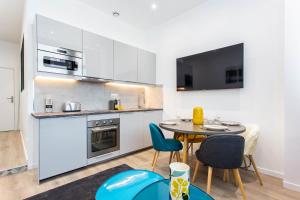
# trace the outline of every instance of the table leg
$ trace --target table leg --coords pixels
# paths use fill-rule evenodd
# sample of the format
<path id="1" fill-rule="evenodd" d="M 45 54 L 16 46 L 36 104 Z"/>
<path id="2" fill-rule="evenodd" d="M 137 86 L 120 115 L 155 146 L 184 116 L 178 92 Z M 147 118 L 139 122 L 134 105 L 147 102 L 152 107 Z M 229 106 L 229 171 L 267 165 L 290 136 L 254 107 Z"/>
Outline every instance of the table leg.
<path id="1" fill-rule="evenodd" d="M 183 151 L 183 163 L 188 163 L 188 134 L 184 134 L 184 138 Z"/>

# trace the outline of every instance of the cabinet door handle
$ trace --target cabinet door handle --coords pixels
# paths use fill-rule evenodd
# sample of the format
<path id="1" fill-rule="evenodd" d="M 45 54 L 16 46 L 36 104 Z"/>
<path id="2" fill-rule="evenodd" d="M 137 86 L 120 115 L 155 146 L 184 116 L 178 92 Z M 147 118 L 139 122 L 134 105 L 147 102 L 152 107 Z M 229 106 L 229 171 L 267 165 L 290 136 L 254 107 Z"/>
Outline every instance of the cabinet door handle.
<path id="1" fill-rule="evenodd" d="M 67 54 L 67 51 L 65 50 L 57 49 L 57 52 L 60 53 Z"/>

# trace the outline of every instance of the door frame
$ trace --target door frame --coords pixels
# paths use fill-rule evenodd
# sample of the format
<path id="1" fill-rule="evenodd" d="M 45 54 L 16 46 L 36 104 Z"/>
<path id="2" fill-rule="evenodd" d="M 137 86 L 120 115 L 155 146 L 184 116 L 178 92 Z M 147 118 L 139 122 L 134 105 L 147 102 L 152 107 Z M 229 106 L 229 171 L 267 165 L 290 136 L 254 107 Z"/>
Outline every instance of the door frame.
<path id="1" fill-rule="evenodd" d="M 19 117 L 19 101 L 20 93 L 17 94 L 16 89 L 17 86 L 16 81 L 16 72 L 14 68 L 6 67 L 4 67 L 0 66 L 0 69 L 9 70 L 11 70 L 13 73 L 13 92 L 14 98 L 13 115 L 14 115 L 13 120 L 13 128 L 12 132 L 13 131 L 18 129 L 18 125 L 16 120 L 17 117 Z M 17 110 L 17 114 L 16 112 Z"/>

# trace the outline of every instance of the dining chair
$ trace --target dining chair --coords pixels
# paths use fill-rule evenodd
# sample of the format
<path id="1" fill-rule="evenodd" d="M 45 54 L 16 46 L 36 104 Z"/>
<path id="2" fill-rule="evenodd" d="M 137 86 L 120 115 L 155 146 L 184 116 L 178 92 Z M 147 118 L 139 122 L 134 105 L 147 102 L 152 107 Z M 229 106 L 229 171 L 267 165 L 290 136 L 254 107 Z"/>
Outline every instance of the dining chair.
<path id="1" fill-rule="evenodd" d="M 243 161 L 244 144 L 245 140 L 242 136 L 229 134 L 224 134 L 220 135 L 216 135 L 210 136 L 202 142 L 201 146 L 196 152 L 196 157 L 197 159 L 195 169 L 192 180 L 194 183 L 201 163 L 208 166 L 207 191 L 209 195 L 211 191 L 211 187 L 213 168 L 232 170 L 235 178 L 236 183 L 238 183 L 240 189 L 244 200 L 246 200 L 246 196 L 241 178 L 239 172 L 239 168 Z"/>
<path id="2" fill-rule="evenodd" d="M 203 135 L 193 134 L 189 134 L 188 137 L 188 144 L 189 142 L 188 150 L 191 150 L 191 155 L 192 157 L 194 152 L 193 148 L 193 145 L 196 143 L 201 143 L 205 140 L 207 136 Z M 180 133 L 175 133 L 175 138 L 180 141 L 183 142 L 184 142 L 184 135 Z"/>
<path id="3" fill-rule="evenodd" d="M 263 182 L 258 170 L 255 162 L 253 156 L 255 152 L 259 135 L 260 130 L 258 125 L 253 124 L 248 124 L 250 125 L 246 125 L 246 131 L 240 135 L 243 136 L 245 140 L 244 157 L 245 168 L 248 170 L 248 168 L 252 165 L 256 175 L 258 179 L 261 186 L 263 186 Z M 247 163 L 247 158 L 249 161 L 249 166 Z"/>
<path id="4" fill-rule="evenodd" d="M 178 163 L 179 162 L 181 161 L 179 151 L 183 149 L 182 143 L 175 139 L 166 139 L 160 128 L 155 124 L 154 123 L 150 123 L 149 125 L 151 136 L 153 147 L 156 151 L 152 162 L 152 171 L 154 171 L 159 154 L 161 151 L 165 152 L 169 152 L 171 153 L 170 157 L 171 158 L 172 158 L 174 151 L 177 158 Z M 169 162 L 170 163 L 171 161 L 172 160 L 170 158 Z"/>

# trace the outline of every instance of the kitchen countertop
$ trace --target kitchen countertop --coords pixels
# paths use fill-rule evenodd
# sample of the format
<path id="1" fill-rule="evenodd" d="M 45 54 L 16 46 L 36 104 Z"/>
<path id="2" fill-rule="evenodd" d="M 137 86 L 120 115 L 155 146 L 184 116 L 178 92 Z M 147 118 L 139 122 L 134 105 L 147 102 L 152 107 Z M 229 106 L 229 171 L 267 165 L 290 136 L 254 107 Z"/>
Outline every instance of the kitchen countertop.
<path id="1" fill-rule="evenodd" d="M 46 112 L 40 113 L 34 113 L 30 114 L 35 118 L 37 119 L 50 118 L 60 117 L 77 116 L 87 115 L 106 114 L 115 113 L 138 112 L 149 111 L 164 110 L 161 108 L 144 108 L 140 109 L 136 108 L 138 109 L 133 109 L 115 110 L 84 110 L 77 112 L 60 112 L 44 113 Z"/>

